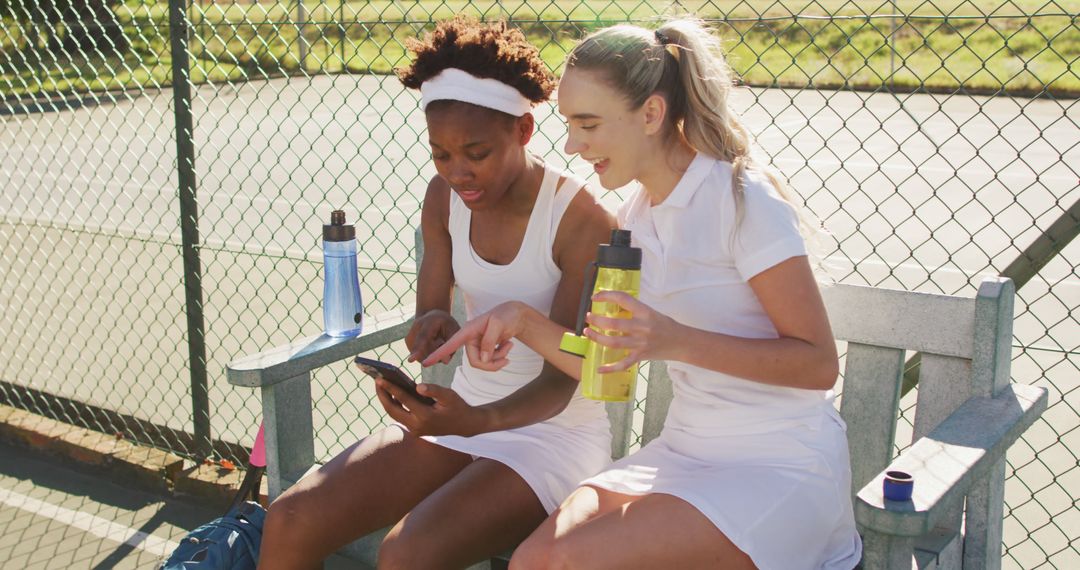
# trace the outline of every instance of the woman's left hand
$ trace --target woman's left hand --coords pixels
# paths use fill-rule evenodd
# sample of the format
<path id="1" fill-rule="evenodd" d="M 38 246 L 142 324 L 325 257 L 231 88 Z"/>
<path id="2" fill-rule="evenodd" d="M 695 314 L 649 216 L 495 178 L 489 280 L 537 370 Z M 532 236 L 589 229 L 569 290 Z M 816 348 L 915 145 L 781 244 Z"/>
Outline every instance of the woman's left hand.
<path id="1" fill-rule="evenodd" d="M 599 373 L 608 373 L 621 371 L 642 360 L 657 359 L 671 359 L 673 355 L 671 349 L 676 343 L 678 323 L 669 317 L 654 310 L 644 303 L 626 293 L 617 291 L 605 291 L 596 294 L 591 298 L 595 302 L 606 302 L 618 305 L 632 314 L 631 318 L 613 318 L 600 316 L 590 312 L 585 316 L 590 327 L 586 328 L 585 335 L 591 340 L 603 346 L 628 350 L 627 356 L 617 362 L 597 368 Z M 594 329 L 600 329 L 615 333 L 612 335 L 603 334 Z"/>
<path id="2" fill-rule="evenodd" d="M 431 405 L 425 404 L 397 386 L 381 378 L 375 380 L 377 397 L 389 416 L 406 427 L 413 435 L 455 435 L 470 436 L 485 432 L 487 414 L 480 408 L 469 405 L 452 389 L 437 385 L 420 383 L 417 387 L 418 394 L 434 399 L 435 403 Z"/>

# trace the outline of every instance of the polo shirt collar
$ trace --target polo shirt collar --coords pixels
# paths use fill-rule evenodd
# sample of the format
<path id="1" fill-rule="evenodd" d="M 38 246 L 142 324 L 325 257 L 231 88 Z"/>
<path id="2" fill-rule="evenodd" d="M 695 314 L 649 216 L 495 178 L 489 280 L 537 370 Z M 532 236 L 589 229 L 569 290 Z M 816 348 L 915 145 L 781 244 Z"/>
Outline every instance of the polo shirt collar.
<path id="1" fill-rule="evenodd" d="M 659 206 L 678 208 L 686 208 L 698 189 L 712 170 L 716 160 L 702 153 L 698 152 L 673 190 Z"/>

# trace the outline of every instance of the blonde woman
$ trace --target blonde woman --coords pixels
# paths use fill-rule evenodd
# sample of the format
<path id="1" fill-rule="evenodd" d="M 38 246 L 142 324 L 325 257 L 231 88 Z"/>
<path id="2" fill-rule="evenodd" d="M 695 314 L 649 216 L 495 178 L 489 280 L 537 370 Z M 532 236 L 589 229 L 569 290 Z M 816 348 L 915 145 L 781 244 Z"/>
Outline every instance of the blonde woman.
<path id="1" fill-rule="evenodd" d="M 805 227 L 785 186 L 751 157 L 748 132 L 728 106 L 731 75 L 712 35 L 697 22 L 677 19 L 654 30 L 619 25 L 590 35 L 571 52 L 558 92 L 559 112 L 569 121 L 566 151 L 590 161 L 605 189 L 632 188 L 616 217 L 643 252 L 640 301 L 618 292 L 599 293 L 593 300 L 617 303 L 633 314 L 628 320 L 589 315 L 589 324 L 618 332 L 609 337 L 589 328 L 587 335 L 597 343 L 628 349 L 627 358 L 601 371 L 616 371 L 643 359 L 667 361 L 675 392 L 663 431 L 656 440 L 585 481 L 515 552 L 510 568 L 674 568 L 851 569 L 861 559 L 861 545 L 853 519 L 845 427 L 834 408 L 831 389 L 838 375 L 838 354 L 804 244 Z M 580 376 L 581 360 L 557 352 L 559 338 L 565 329 L 520 303 L 506 303 L 471 321 L 432 356 L 439 359 L 462 345 L 475 365 L 499 368 L 498 347 L 514 336 L 574 377 Z"/>

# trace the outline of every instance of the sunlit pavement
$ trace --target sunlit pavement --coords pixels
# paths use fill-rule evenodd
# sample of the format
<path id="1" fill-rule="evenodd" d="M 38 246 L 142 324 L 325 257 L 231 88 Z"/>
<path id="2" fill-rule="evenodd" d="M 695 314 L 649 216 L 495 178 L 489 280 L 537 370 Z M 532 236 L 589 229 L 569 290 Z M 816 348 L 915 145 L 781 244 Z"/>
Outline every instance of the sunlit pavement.
<path id="1" fill-rule="evenodd" d="M 93 473 L 83 472 L 70 464 L 43 457 L 28 450 L 0 444 L 0 568 L 7 569 L 130 568 L 156 568 L 188 531 L 220 515 L 216 510 L 195 504 L 192 500 L 182 500 L 129 488 Z M 334 570 L 352 567 L 345 560 L 335 559 L 327 563 L 326 568 Z"/>

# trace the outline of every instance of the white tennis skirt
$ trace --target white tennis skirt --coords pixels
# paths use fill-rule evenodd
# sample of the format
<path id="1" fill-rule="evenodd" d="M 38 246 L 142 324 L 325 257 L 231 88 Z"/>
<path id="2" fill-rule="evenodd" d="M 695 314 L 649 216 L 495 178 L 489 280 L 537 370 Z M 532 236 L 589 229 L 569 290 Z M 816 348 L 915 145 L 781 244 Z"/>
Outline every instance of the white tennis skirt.
<path id="1" fill-rule="evenodd" d="M 464 453 L 497 461 L 507 466 L 524 479 L 537 496 L 547 513 L 553 512 L 584 479 L 598 472 L 611 463 L 610 428 L 606 420 L 573 427 L 569 427 L 543 422 L 515 429 L 481 434 L 469 437 L 455 436 L 425 436 L 421 438 L 438 445 Z"/>
<path id="2" fill-rule="evenodd" d="M 855 527 L 850 495 L 850 471 L 844 425 L 838 417 L 824 416 L 819 425 L 765 434 L 703 438 L 668 428 L 655 440 L 582 484 L 625 494 L 638 495 L 657 493 L 673 495 L 693 505 L 762 570 L 836 569 L 851 570 L 861 559 L 861 542 Z"/>

